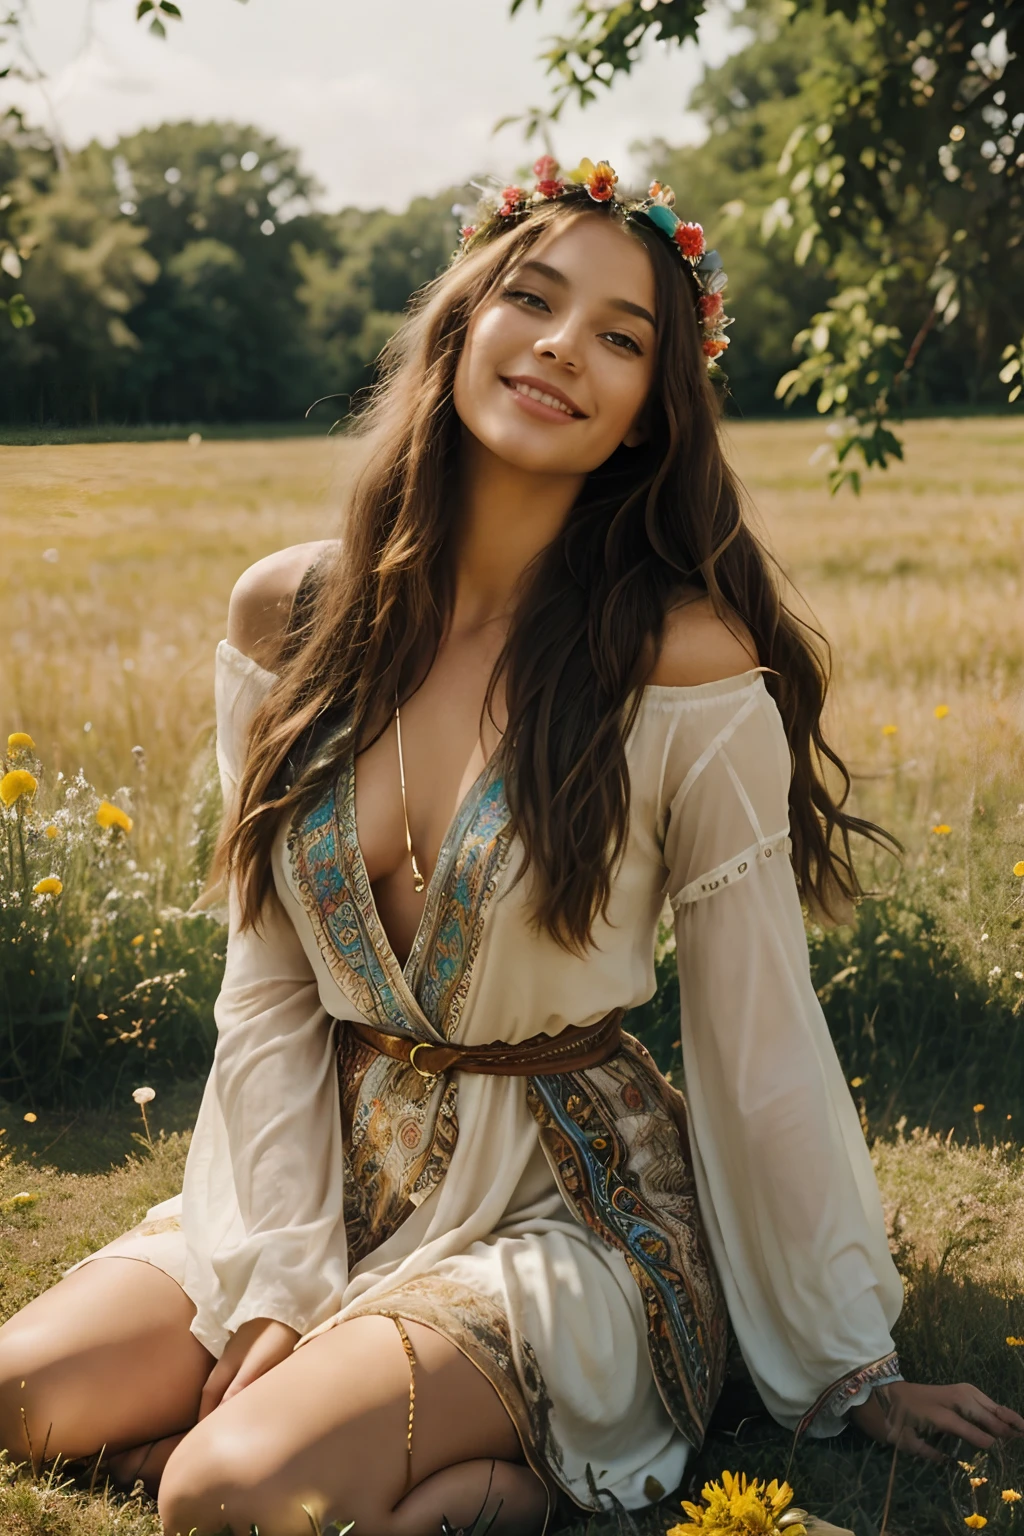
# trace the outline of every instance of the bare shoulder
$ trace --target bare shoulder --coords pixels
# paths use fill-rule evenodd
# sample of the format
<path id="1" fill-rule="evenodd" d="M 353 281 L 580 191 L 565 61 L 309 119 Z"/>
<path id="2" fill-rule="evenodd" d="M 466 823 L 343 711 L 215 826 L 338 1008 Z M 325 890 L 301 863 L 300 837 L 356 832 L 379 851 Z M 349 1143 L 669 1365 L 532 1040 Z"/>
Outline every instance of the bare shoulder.
<path id="1" fill-rule="evenodd" d="M 306 570 L 322 551 L 335 547 L 335 540 L 316 540 L 291 546 L 264 557 L 247 568 L 236 581 L 230 597 L 226 638 L 231 645 L 261 665 L 271 668 L 275 661 L 296 590 Z"/>
<path id="2" fill-rule="evenodd" d="M 730 611 L 727 622 L 716 613 L 709 595 L 689 588 L 667 614 L 660 654 L 647 682 L 657 686 L 684 687 L 722 680 L 757 667 L 760 663 L 756 645 L 748 627 L 739 616 Z"/>

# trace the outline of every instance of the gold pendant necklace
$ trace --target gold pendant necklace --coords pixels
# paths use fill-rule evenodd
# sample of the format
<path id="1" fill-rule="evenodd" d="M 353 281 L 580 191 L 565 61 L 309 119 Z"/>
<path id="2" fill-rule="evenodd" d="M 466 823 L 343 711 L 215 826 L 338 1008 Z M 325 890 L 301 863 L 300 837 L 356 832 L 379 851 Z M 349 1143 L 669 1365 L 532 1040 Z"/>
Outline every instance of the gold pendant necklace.
<path id="1" fill-rule="evenodd" d="M 424 878 L 418 867 L 412 845 L 407 808 L 400 716 L 399 706 L 396 698 L 396 706 L 395 713 L 401 789 L 407 848 L 411 862 L 415 892 L 420 893 L 425 889 Z"/>

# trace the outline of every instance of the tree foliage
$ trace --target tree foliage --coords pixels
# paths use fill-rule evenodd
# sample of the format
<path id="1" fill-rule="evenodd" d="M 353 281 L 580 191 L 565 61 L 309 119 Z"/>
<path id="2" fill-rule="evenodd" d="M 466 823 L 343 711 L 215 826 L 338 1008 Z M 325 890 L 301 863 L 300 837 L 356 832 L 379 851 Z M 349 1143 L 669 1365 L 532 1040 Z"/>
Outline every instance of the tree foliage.
<path id="1" fill-rule="evenodd" d="M 18 248 L 33 247 L 19 282 L 38 319 L 32 327 L 0 328 L 0 411 L 8 421 L 164 421 L 296 419 L 320 396 L 340 395 L 343 415 L 350 396 L 370 381 L 377 356 L 412 292 L 445 265 L 457 238 L 451 195 L 417 200 L 405 214 L 349 209 L 333 216 L 313 210 L 316 186 L 302 170 L 295 152 L 254 128 L 227 123 L 172 124 L 128 136 L 109 149 L 94 142 L 59 165 L 44 141 L 10 116 L 0 137 L 0 171 L 14 191 L 5 226 Z"/>
<path id="2" fill-rule="evenodd" d="M 883 466 L 900 448 L 888 422 L 905 407 L 913 371 L 931 334 L 957 323 L 969 369 L 968 391 L 981 399 L 988 379 L 996 376 L 1017 400 L 1024 357 L 1024 287 L 1019 276 L 1024 217 L 1020 188 L 1024 165 L 1024 8 L 1015 0 L 783 0 L 778 13 L 795 24 L 804 13 L 846 24 L 846 47 L 811 51 L 799 78 L 804 107 L 779 158 L 764 226 L 799 267 L 813 259 L 827 273 L 833 292 L 794 338 L 801 360 L 778 384 L 786 400 L 814 391 L 819 412 L 832 418 L 836 445 L 831 484 L 860 483 L 852 458 Z M 572 27 L 545 56 L 552 79 L 552 113 L 573 97 L 582 105 L 637 63 L 645 39 L 692 36 L 695 0 L 629 0 L 599 13 L 583 0 L 572 11 Z M 528 133 L 540 130 L 545 114 L 535 109 L 526 119 Z"/>

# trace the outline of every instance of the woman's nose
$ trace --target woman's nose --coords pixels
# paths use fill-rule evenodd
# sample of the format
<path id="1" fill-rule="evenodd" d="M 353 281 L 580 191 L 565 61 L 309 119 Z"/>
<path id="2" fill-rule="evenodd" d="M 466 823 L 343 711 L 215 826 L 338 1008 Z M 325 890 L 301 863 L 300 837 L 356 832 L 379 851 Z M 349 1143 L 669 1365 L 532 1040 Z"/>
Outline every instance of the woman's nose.
<path id="1" fill-rule="evenodd" d="M 566 322 L 546 335 L 537 339 L 533 349 L 538 359 L 542 359 L 578 370 L 582 360 L 580 338 L 570 323 Z"/>

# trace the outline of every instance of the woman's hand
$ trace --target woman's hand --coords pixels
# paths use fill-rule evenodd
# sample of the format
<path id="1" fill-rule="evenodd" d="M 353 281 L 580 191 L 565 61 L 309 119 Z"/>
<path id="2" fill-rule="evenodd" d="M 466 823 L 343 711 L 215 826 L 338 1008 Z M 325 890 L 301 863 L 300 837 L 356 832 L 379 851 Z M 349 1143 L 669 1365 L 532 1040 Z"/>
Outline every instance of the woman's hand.
<path id="1" fill-rule="evenodd" d="M 202 1392 L 198 1417 L 200 1421 L 215 1408 L 289 1356 L 301 1334 L 293 1328 L 272 1319 L 256 1318 L 245 1323 L 232 1335 L 222 1355 L 211 1372 Z"/>
<path id="2" fill-rule="evenodd" d="M 949 1458 L 924 1437 L 941 1433 L 956 1436 L 981 1450 L 986 1450 L 998 1439 L 1011 1438 L 1024 1433 L 1024 1419 L 1011 1409 L 996 1403 L 971 1384 L 945 1386 L 895 1382 L 874 1389 L 866 1401 L 850 1410 L 850 1418 L 871 1438 L 934 1461 L 942 1461 Z"/>

